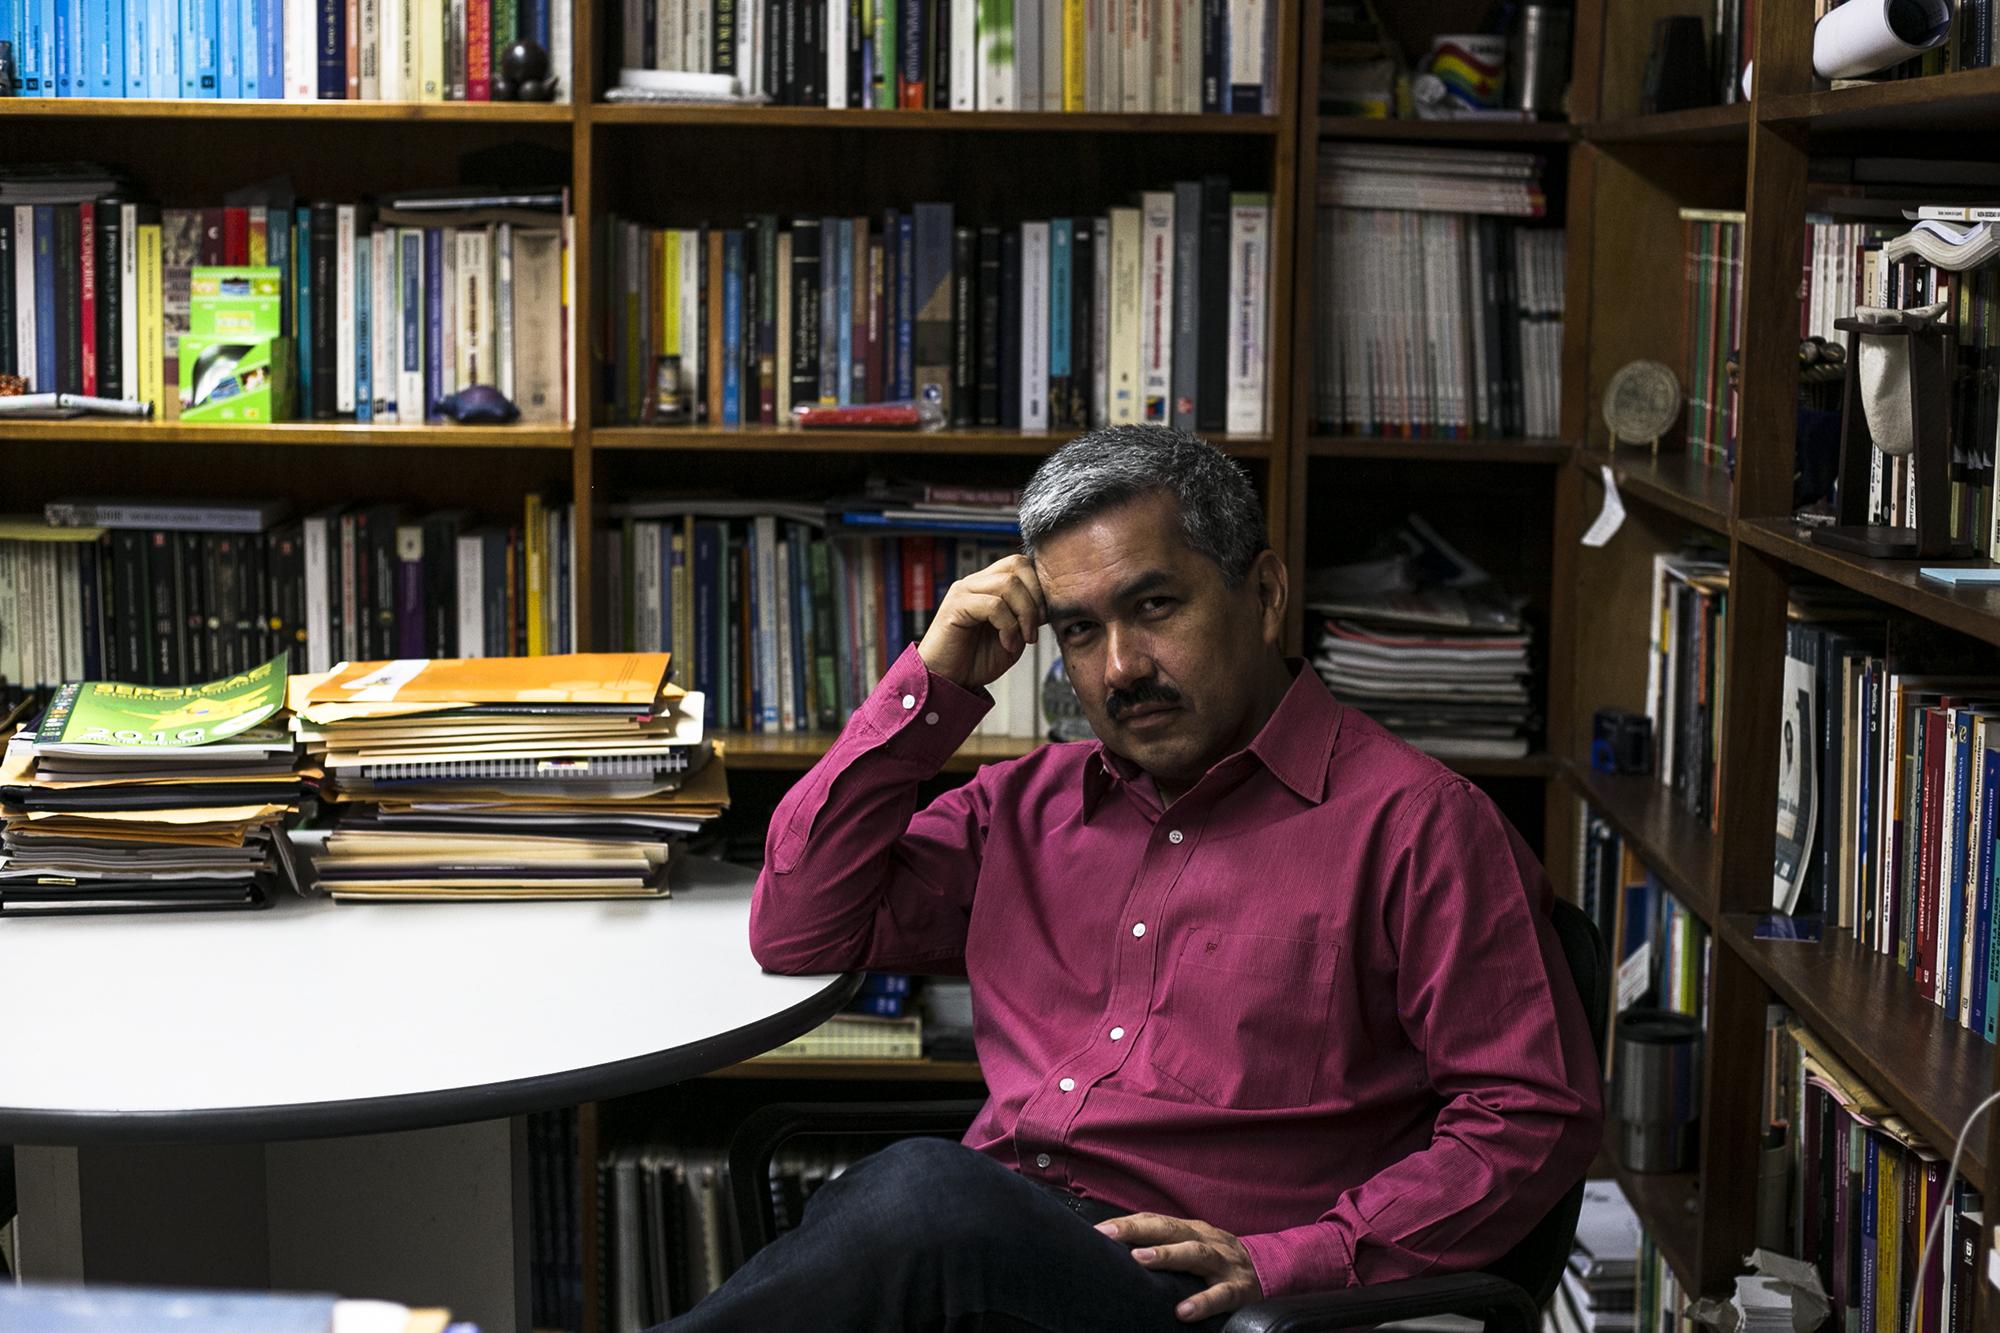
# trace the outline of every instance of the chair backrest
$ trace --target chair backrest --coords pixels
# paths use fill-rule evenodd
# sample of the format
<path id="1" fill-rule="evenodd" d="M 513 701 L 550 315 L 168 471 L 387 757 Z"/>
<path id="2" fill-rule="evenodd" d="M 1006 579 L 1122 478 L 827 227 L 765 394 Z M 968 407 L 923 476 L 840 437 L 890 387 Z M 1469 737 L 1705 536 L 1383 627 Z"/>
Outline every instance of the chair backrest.
<path id="1" fill-rule="evenodd" d="M 1554 1292 L 1571 1251 L 1585 1184 L 1579 1179 L 1522 1241 L 1485 1270 L 1524 1289 L 1540 1307 Z M 1585 1012 L 1600 1071 L 1603 1065 L 1606 1037 L 1609 975 L 1604 946 L 1596 926 L 1584 911 L 1565 900 L 1556 900 L 1551 919 Z"/>

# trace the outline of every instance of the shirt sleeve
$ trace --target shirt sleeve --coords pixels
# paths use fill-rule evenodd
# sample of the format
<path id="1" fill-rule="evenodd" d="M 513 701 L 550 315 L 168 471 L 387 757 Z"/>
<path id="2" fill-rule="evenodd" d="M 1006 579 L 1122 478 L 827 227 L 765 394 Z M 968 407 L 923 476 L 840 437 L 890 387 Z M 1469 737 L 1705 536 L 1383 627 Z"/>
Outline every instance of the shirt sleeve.
<path id="1" fill-rule="evenodd" d="M 962 970 L 968 918 L 990 811 L 989 794 L 979 778 L 942 795 L 916 813 L 919 783 L 935 777 L 993 703 L 984 689 L 974 693 L 928 671 L 914 645 L 907 647 L 851 718 L 834 745 L 779 804 L 769 824 L 765 864 L 754 893 L 749 927 L 752 954 L 766 970 L 798 974 L 881 967 L 946 973 Z"/>
<path id="2" fill-rule="evenodd" d="M 1483 794 L 1455 779 L 1445 783 L 1405 816 L 1394 840 L 1395 874 L 1384 914 L 1398 954 L 1397 1002 L 1404 1031 L 1423 1057 L 1429 1084 L 1442 1101 L 1430 1144 L 1343 1194 L 1318 1221 L 1301 1227 L 1242 1237 L 1267 1297 L 1479 1268 L 1506 1253 L 1584 1173 L 1600 1142 L 1602 1115 L 1599 1068 L 1584 1015 L 1547 911 L 1551 891 L 1539 864 Z"/>

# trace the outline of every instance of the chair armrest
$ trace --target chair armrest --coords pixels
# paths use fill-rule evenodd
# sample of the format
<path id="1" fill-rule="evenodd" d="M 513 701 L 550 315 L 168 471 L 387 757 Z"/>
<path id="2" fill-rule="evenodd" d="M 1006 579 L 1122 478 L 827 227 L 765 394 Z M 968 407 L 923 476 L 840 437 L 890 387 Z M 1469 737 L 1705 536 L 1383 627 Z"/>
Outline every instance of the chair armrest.
<path id="1" fill-rule="evenodd" d="M 728 1149 L 730 1180 L 745 1259 L 773 1240 L 769 1178 L 770 1165 L 780 1143 L 800 1134 L 862 1133 L 901 1136 L 932 1134 L 962 1136 L 984 1105 L 983 1098 L 921 1101 L 776 1103 L 761 1107 L 747 1116 L 731 1138 Z"/>
<path id="2" fill-rule="evenodd" d="M 1454 1314 L 1485 1319 L 1489 1333 L 1533 1333 L 1540 1316 L 1528 1294 L 1512 1282 L 1486 1273 L 1472 1272 L 1402 1280 L 1306 1295 L 1262 1300 L 1237 1311 L 1225 1326 L 1224 1333 L 1317 1333 L 1438 1314 Z"/>

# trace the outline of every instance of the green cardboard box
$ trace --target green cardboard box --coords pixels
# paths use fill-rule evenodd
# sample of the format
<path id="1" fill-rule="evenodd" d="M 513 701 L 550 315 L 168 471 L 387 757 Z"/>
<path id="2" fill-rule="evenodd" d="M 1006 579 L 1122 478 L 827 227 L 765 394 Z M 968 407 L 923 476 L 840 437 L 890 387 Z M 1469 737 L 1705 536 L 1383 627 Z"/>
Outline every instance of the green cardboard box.
<path id="1" fill-rule="evenodd" d="M 190 333 L 225 336 L 241 339 L 272 338 L 283 336 L 281 271 L 274 267 L 194 267 L 190 275 Z"/>
<path id="2" fill-rule="evenodd" d="M 179 340 L 181 421 L 267 423 L 292 419 L 294 373 L 289 339 L 277 337 L 247 339 L 209 334 L 186 333 Z"/>

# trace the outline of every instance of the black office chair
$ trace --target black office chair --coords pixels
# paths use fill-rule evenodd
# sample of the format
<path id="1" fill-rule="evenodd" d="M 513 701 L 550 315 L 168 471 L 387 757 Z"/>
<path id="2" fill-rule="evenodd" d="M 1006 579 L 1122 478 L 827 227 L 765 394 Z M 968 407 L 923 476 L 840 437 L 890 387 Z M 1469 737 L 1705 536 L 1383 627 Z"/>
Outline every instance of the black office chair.
<path id="1" fill-rule="evenodd" d="M 1584 1188 L 1580 1179 L 1520 1243 L 1485 1270 L 1395 1281 L 1303 1296 L 1267 1298 L 1234 1313 L 1223 1333 L 1313 1333 L 1442 1314 L 1481 1318 L 1488 1333 L 1535 1333 L 1541 1308 L 1555 1292 L 1571 1249 Z M 733 1137 L 729 1151 L 730 1176 L 743 1253 L 746 1258 L 774 1239 L 775 1221 L 769 1183 L 769 1167 L 779 1145 L 798 1135 L 870 1135 L 889 1139 L 927 1135 L 961 1137 L 984 1102 L 962 1101 L 772 1104 L 749 1115 Z M 1557 901 L 1551 920 L 1584 1007 L 1601 1069 L 1604 1054 L 1608 977 L 1603 942 L 1588 915 L 1570 903 Z"/>

